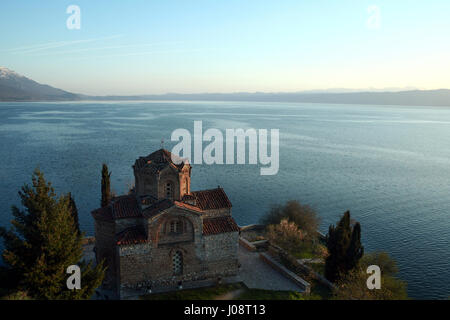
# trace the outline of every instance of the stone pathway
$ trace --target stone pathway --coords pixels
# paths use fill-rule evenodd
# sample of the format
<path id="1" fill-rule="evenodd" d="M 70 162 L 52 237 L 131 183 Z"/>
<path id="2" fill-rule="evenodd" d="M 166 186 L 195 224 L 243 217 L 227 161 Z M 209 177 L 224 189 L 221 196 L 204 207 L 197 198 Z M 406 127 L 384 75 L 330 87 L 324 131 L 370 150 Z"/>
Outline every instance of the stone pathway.
<path id="1" fill-rule="evenodd" d="M 241 265 L 238 276 L 242 282 L 244 282 L 247 287 L 254 289 L 259 289 L 283 291 L 292 291 L 303 292 L 303 290 L 296 284 L 272 268 L 259 258 L 259 253 L 249 251 L 239 245 L 238 258 Z"/>

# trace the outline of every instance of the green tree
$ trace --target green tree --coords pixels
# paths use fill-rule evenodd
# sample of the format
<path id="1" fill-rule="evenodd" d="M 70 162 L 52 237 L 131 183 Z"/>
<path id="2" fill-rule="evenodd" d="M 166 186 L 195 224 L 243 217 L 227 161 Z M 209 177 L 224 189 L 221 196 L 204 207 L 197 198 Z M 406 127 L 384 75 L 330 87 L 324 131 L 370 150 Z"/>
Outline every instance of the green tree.
<path id="1" fill-rule="evenodd" d="M 361 243 L 361 227 L 359 223 L 357 222 L 354 226 L 352 231 L 351 238 L 349 246 L 347 250 L 347 264 L 346 268 L 347 270 L 351 270 L 357 266 L 360 259 L 363 257 L 364 253 L 364 248 Z"/>
<path id="2" fill-rule="evenodd" d="M 387 252 L 381 251 L 375 251 L 377 252 L 372 252 L 364 254 L 363 258 L 359 261 L 362 267 L 366 268 L 371 265 L 375 265 L 379 266 L 381 271 L 383 275 L 396 276 L 398 272 L 398 268 L 397 263 Z"/>
<path id="3" fill-rule="evenodd" d="M 266 216 L 263 217 L 261 221 L 265 226 L 272 225 L 278 225 L 283 219 L 287 219 L 288 221 L 296 224 L 304 233 L 305 240 L 313 240 L 317 238 L 317 231 L 320 223 L 320 219 L 317 214 L 315 210 L 308 205 L 301 205 L 297 200 L 292 200 L 283 205 L 273 206 Z"/>
<path id="4" fill-rule="evenodd" d="M 110 178 L 111 174 L 108 169 L 107 165 L 104 163 L 102 167 L 101 191 L 101 207 L 105 207 L 106 206 L 110 203 L 111 199 Z"/>
<path id="5" fill-rule="evenodd" d="M 75 226 L 79 234 L 81 234 L 81 230 L 79 224 L 78 210 L 74 199 L 73 198 L 71 193 L 69 192 L 67 195 L 67 196 L 69 203 L 69 208 L 71 213 L 74 220 Z"/>
<path id="6" fill-rule="evenodd" d="M 105 269 L 101 263 L 95 267 L 82 261 L 83 250 L 82 245 L 82 234 L 78 233 L 68 195 L 57 197 L 50 183 L 46 182 L 43 173 L 36 169 L 32 177 L 32 186 L 24 185 L 19 193 L 24 210 L 13 206 L 12 210 L 14 217 L 11 230 L 0 228 L 0 236 L 4 238 L 5 248 L 3 255 L 3 259 L 7 265 L 8 269 L 19 275 L 18 290 L 23 290 L 31 297 L 37 299 L 86 299 L 91 297 L 94 291 L 101 283 L 103 279 Z M 81 270 L 81 290 L 69 290 L 65 284 L 69 275 L 65 272 L 70 265 L 78 265 Z"/>
<path id="7" fill-rule="evenodd" d="M 408 299 L 406 282 L 400 280 L 397 276 L 398 268 L 395 260 L 389 256 L 386 252 L 375 252 L 373 253 L 365 254 L 360 261 L 358 266 L 342 277 L 336 284 L 336 289 L 334 292 L 334 299 L 345 300 L 401 300 Z M 367 280 L 369 276 L 366 271 L 369 265 L 376 265 L 380 267 L 381 273 L 381 288 L 370 290 L 367 287 Z"/>
<path id="8" fill-rule="evenodd" d="M 330 225 L 326 240 L 329 255 L 326 259 L 325 270 L 325 275 L 327 279 L 333 282 L 338 280 L 356 266 L 361 258 L 363 253 L 363 247 L 360 242 L 361 230 L 359 223 L 356 223 L 354 227 L 351 226 L 350 212 L 346 211 L 340 220 L 337 225 L 338 226 Z"/>

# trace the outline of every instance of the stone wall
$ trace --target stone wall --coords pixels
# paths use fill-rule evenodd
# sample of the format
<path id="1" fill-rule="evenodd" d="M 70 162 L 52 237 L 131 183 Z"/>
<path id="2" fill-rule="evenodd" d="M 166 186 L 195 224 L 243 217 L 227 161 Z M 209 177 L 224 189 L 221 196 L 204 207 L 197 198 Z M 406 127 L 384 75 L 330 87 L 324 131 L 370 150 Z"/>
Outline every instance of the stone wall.
<path id="1" fill-rule="evenodd" d="M 202 221 L 199 215 L 176 207 L 172 207 L 164 212 L 165 213 L 149 219 L 146 221 L 149 240 L 153 243 L 154 247 L 157 247 L 160 243 L 163 244 L 174 243 L 186 241 L 194 241 L 200 245 L 200 240 L 202 236 Z M 173 220 L 178 220 L 182 221 L 186 231 L 179 235 L 167 233 L 167 225 Z"/>
<path id="2" fill-rule="evenodd" d="M 175 285 L 180 281 L 185 281 L 198 278 L 205 278 L 206 267 L 202 261 L 202 250 L 201 239 L 202 225 L 200 217 L 195 214 L 176 208 L 171 208 L 162 215 L 151 218 L 147 221 L 148 227 L 148 243 L 140 245 L 124 246 L 120 246 L 120 280 L 122 287 L 131 288 L 135 288 L 136 286 Z M 183 267 L 183 271 L 181 275 L 174 275 L 173 268 L 173 257 L 176 252 L 180 252 L 182 256 Z M 183 226 L 183 233 L 179 234 L 172 234 L 168 229 L 168 225 L 172 221 L 181 221 Z"/>
<path id="3" fill-rule="evenodd" d="M 180 200 L 185 193 L 190 193 L 191 174 L 191 170 L 190 166 L 185 166 L 181 172 L 171 166 L 167 166 L 160 172 L 155 173 L 152 168 L 148 168 L 134 169 L 136 191 L 139 196 L 150 195 L 159 199 L 167 198 L 167 192 L 166 185 L 170 182 L 172 186 L 172 194 L 174 200 Z"/>
<path id="4" fill-rule="evenodd" d="M 152 250 L 151 245 L 146 243 L 147 244 L 140 244 L 125 246 L 119 246 L 118 249 L 120 277 L 120 284 L 131 284 L 139 282 L 144 281 L 147 274 L 150 270 L 149 266 L 152 261 L 152 257 L 151 254 Z"/>
<path id="5" fill-rule="evenodd" d="M 181 283 L 197 281 L 203 281 L 209 279 L 213 281 L 236 275 L 238 271 L 238 259 L 237 255 L 239 232 L 233 232 L 203 237 L 200 242 L 190 241 L 174 243 L 160 243 L 156 245 L 152 243 L 119 247 L 120 265 L 120 285 L 121 291 L 132 290 L 137 290 L 141 288 L 147 288 L 158 289 L 175 287 Z M 174 275 L 173 268 L 173 255 L 177 252 L 181 252 L 183 261 L 183 272 L 179 275 Z"/>
<path id="6" fill-rule="evenodd" d="M 278 246 L 270 244 L 268 250 L 271 255 L 279 257 L 283 261 L 288 264 L 291 270 L 297 273 L 301 273 L 313 278 L 320 282 L 326 286 L 331 289 L 335 289 L 335 286 L 323 276 L 307 266 L 299 262 L 299 260 Z"/>
<path id="7" fill-rule="evenodd" d="M 231 259 L 237 259 L 238 246 L 239 242 L 239 232 L 229 232 L 213 235 L 203 236 L 204 258 L 205 261 L 213 261 Z"/>
<path id="8" fill-rule="evenodd" d="M 159 224 L 158 234 L 159 232 L 158 241 L 158 245 L 174 243 L 185 242 L 190 241 L 194 241 L 194 226 L 190 219 L 183 216 L 177 215 L 170 215 L 164 217 L 164 221 Z M 179 223 L 182 228 L 182 233 L 175 233 L 171 232 L 171 224 L 179 222 Z"/>
<path id="9" fill-rule="evenodd" d="M 162 170 L 159 176 L 158 183 L 158 199 L 168 198 L 166 192 L 166 184 L 169 183 L 171 184 L 172 199 L 176 200 L 180 200 L 180 183 L 178 173 L 176 170 L 170 167 L 166 167 L 166 168 Z"/>
<path id="10" fill-rule="evenodd" d="M 136 191 L 139 196 L 146 195 L 151 195 L 155 197 L 157 196 L 157 176 L 152 174 L 151 172 L 147 172 L 144 170 L 139 170 L 135 169 L 134 171 L 135 179 L 135 185 Z"/>
<path id="11" fill-rule="evenodd" d="M 117 269 L 115 253 L 114 249 L 115 247 L 115 225 L 114 221 L 96 220 L 95 223 L 95 242 L 96 258 L 97 264 L 104 260 L 108 267 L 105 274 L 105 278 L 103 282 L 103 286 L 108 289 L 114 288 L 116 284 L 116 274 Z"/>
<path id="12" fill-rule="evenodd" d="M 274 259 L 269 255 L 269 254 L 261 252 L 263 253 L 259 253 L 259 257 L 265 262 L 273 268 L 291 280 L 295 283 L 301 288 L 303 289 L 306 294 L 310 294 L 311 287 L 310 283 L 306 281 L 296 274 Z"/>
<path id="13" fill-rule="evenodd" d="M 239 236 L 239 232 L 231 232 L 214 235 L 203 236 L 204 260 L 207 266 L 208 273 L 207 277 L 221 277 L 235 275 L 238 271 L 238 256 Z"/>
<path id="14" fill-rule="evenodd" d="M 137 288 L 143 286 L 158 287 L 175 285 L 181 281 L 181 282 L 206 278 L 206 266 L 195 253 L 195 243 L 189 241 L 188 243 L 173 245 L 163 245 L 153 248 L 151 244 L 147 244 L 130 246 L 121 246 L 119 250 L 120 254 L 120 280 L 122 288 Z M 182 253 L 183 271 L 181 275 L 174 275 L 173 270 L 173 256 L 177 251 Z"/>

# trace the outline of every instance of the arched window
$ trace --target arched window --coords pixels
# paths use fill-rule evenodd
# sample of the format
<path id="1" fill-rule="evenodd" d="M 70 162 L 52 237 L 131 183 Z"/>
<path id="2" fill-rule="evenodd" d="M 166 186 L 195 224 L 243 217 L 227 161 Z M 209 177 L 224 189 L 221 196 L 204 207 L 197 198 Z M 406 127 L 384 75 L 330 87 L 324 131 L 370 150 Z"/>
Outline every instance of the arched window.
<path id="1" fill-rule="evenodd" d="M 176 233 L 181 234 L 183 231 L 183 225 L 182 221 L 177 221 L 176 224 Z"/>
<path id="2" fill-rule="evenodd" d="M 173 254 L 172 259 L 173 274 L 176 275 L 181 275 L 183 272 L 183 256 L 181 251 L 177 251 Z"/>
<path id="3" fill-rule="evenodd" d="M 183 233 L 183 222 L 179 220 L 174 220 L 170 222 L 170 233 L 175 234 L 179 234 Z"/>
<path id="4" fill-rule="evenodd" d="M 165 188 L 165 192 L 167 200 L 168 199 L 172 199 L 173 197 L 173 184 L 171 182 L 167 182 Z"/>

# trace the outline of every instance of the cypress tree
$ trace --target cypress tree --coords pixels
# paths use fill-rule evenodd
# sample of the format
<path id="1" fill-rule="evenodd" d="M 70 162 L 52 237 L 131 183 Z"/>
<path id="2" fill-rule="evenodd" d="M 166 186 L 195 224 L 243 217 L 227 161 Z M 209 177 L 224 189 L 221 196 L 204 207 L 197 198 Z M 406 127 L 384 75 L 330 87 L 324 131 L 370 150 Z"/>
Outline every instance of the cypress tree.
<path id="1" fill-rule="evenodd" d="M 101 191 L 101 207 L 105 207 L 106 206 L 110 203 L 111 199 L 110 180 L 111 173 L 110 173 L 106 164 L 104 163 L 102 167 Z"/>
<path id="2" fill-rule="evenodd" d="M 326 259 L 325 270 L 325 275 L 327 279 L 333 282 L 340 279 L 340 277 L 356 266 L 363 253 L 363 248 L 360 241 L 361 233 L 361 229 L 358 222 L 353 229 L 351 226 L 350 212 L 346 211 L 336 226 L 330 226 L 326 241 L 329 255 Z"/>
<path id="3" fill-rule="evenodd" d="M 364 253 L 364 248 L 361 243 L 361 227 L 359 223 L 356 223 L 353 228 L 352 232 L 351 241 L 349 247 L 347 251 L 347 265 L 346 269 L 348 270 L 352 270 L 353 269 L 357 266 L 359 261 L 362 257 Z"/>
<path id="4" fill-rule="evenodd" d="M 326 237 L 326 243 L 328 251 L 328 255 L 325 261 L 325 277 L 329 280 L 333 282 L 337 279 L 337 249 L 336 228 L 330 224 L 328 233 Z"/>
<path id="5" fill-rule="evenodd" d="M 82 261 L 83 250 L 82 245 L 82 235 L 77 232 L 73 212 L 70 208 L 69 197 L 65 196 L 57 197 L 50 183 L 46 182 L 43 173 L 36 169 L 32 177 L 32 186 L 24 185 L 19 193 L 24 210 L 13 206 L 12 210 L 15 219 L 11 222 L 13 226 L 9 231 L 0 227 L 0 236 L 4 238 L 5 248 L 3 255 L 3 259 L 9 269 L 19 275 L 18 289 L 25 291 L 34 299 L 87 299 L 91 297 L 95 290 L 101 283 L 104 276 L 105 269 L 101 263 L 95 267 Z M 81 290 L 68 290 L 66 282 L 69 275 L 65 272 L 70 265 L 78 265 L 81 270 Z"/>
<path id="6" fill-rule="evenodd" d="M 78 233 L 81 234 L 81 230 L 79 224 L 79 220 L 77 207 L 75 202 L 70 192 L 67 195 L 67 196 L 69 203 L 69 208 L 71 212 L 72 216 L 74 220 L 75 226 Z"/>

